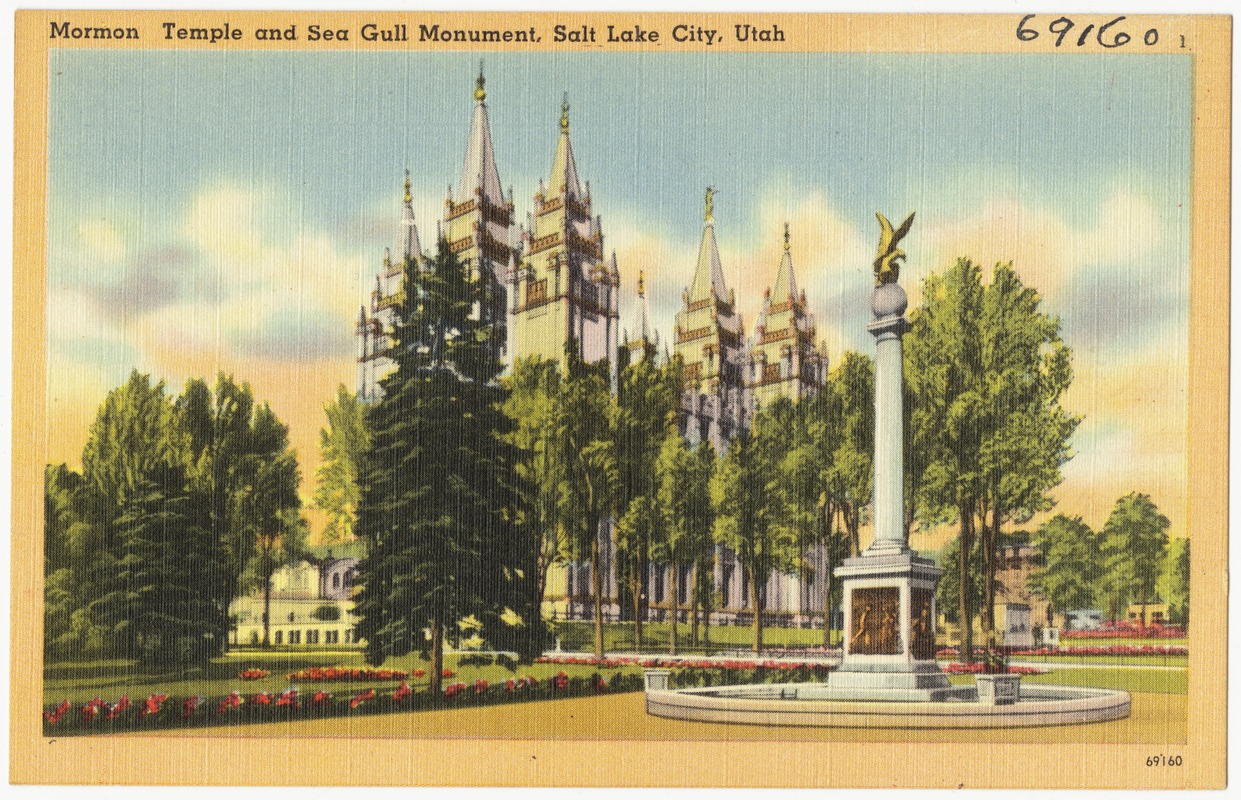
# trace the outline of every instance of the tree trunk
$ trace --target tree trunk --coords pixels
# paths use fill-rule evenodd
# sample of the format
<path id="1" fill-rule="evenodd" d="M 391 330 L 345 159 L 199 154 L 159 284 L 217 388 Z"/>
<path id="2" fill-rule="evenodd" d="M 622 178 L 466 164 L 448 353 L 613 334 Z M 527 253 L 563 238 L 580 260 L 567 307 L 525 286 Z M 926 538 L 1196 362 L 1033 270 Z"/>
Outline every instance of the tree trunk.
<path id="1" fill-rule="evenodd" d="M 753 650 L 756 654 L 762 650 L 762 628 L 761 603 L 758 577 L 751 573 L 750 588 L 750 600 L 754 615 L 752 624 L 753 636 Z"/>
<path id="2" fill-rule="evenodd" d="M 987 635 L 988 647 L 994 647 L 997 643 L 994 608 L 996 600 L 997 585 L 995 576 L 998 568 L 997 547 L 1001 515 L 998 507 L 992 510 L 990 526 L 983 519 L 984 577 L 984 594 L 983 625 Z"/>
<path id="3" fill-rule="evenodd" d="M 697 648 L 699 644 L 698 636 L 699 618 L 699 600 L 701 596 L 699 584 L 699 565 L 697 559 L 691 563 L 690 592 L 689 600 L 691 633 L 690 640 L 691 647 Z"/>
<path id="4" fill-rule="evenodd" d="M 669 655 L 676 655 L 679 605 L 678 599 L 679 591 L 679 581 L 678 564 L 674 559 L 669 560 L 669 569 L 671 585 L 670 600 L 669 645 Z"/>
<path id="5" fill-rule="evenodd" d="M 705 591 L 702 593 L 703 615 L 703 634 L 702 645 L 709 655 L 710 643 L 710 616 L 713 609 L 712 603 L 714 591 L 714 582 L 712 576 L 711 583 L 711 591 Z M 714 563 L 714 558 L 711 567 L 713 577 Z M 706 583 L 706 579 L 704 575 L 704 583 Z"/>
<path id="6" fill-rule="evenodd" d="M 602 607 L 602 579 L 600 567 L 600 556 L 598 524 L 591 525 L 592 535 L 590 554 L 591 560 L 591 574 L 593 601 L 594 637 L 594 654 L 596 658 L 603 658 L 604 649 Z"/>
<path id="7" fill-rule="evenodd" d="M 270 616 L 271 594 L 271 577 L 269 574 L 264 584 L 263 628 L 263 648 L 270 648 Z"/>
<path id="8" fill-rule="evenodd" d="M 973 541 L 973 518 L 970 504 L 964 501 L 960 504 L 959 565 L 959 613 L 961 628 L 961 644 L 959 656 L 964 663 L 972 663 L 973 657 L 972 618 L 969 600 L 971 582 L 969 564 Z"/>
<path id="9" fill-rule="evenodd" d="M 438 700 L 442 695 L 443 655 L 443 610 L 437 608 L 433 616 L 431 633 L 432 641 L 432 659 L 429 690 L 432 698 Z"/>
<path id="10" fill-rule="evenodd" d="M 824 647 L 831 647 L 832 613 L 832 596 L 834 588 L 835 550 L 833 539 L 832 520 L 835 513 L 830 502 L 824 506 L 822 523 L 826 529 L 826 534 L 823 538 L 826 548 L 826 574 L 824 578 Z"/>
<path id="11" fill-rule="evenodd" d="M 647 566 L 645 554 L 641 547 L 636 560 L 633 585 L 631 587 L 633 599 L 635 630 L 635 649 L 640 652 L 643 637 L 642 632 L 644 620 L 643 595 Z"/>

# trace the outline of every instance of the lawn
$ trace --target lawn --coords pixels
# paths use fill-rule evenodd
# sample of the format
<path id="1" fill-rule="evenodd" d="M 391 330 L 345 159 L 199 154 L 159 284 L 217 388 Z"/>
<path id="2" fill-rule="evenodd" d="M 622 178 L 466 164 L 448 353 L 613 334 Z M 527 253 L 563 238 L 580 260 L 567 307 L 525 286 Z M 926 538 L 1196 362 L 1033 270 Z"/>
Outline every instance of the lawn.
<path id="1" fill-rule="evenodd" d="M 862 728 L 789 728 L 679 721 L 646 715 L 641 692 L 534 703 L 517 707 L 501 705 L 377 715 L 354 719 L 310 719 L 295 722 L 162 731 L 156 735 L 185 736 L 326 736 L 440 738 L 494 738 L 508 740 L 614 740 L 710 741 L 781 740 L 839 742 L 862 742 L 1061 743 L 1172 743 L 1185 741 L 1187 720 L 1187 697 L 1173 694 L 1134 694 L 1131 715 L 1127 719 L 1085 725 L 987 730 L 874 730 Z"/>
<path id="2" fill-rule="evenodd" d="M 134 701 L 155 693 L 183 697 L 193 695 L 217 698 L 234 691 L 249 695 L 260 691 L 277 692 L 289 687 L 286 674 L 306 668 L 338 666 L 359 668 L 367 666 L 358 651 L 269 652 L 257 651 L 232 653 L 212 661 L 208 669 L 181 673 L 152 674 L 142 671 L 133 661 L 106 661 L 48 664 L 45 669 L 43 700 L 49 707 L 66 699 L 78 706 L 96 696 L 112 702 L 125 693 Z M 598 670 L 606 674 L 641 672 L 637 667 L 609 668 L 605 670 L 584 666 L 545 664 L 518 665 L 513 670 L 497 664 L 461 663 L 464 655 L 450 654 L 445 657 L 445 666 L 456 674 L 444 684 L 456 681 L 471 683 L 478 679 L 500 684 L 507 678 L 527 675 L 543 680 L 563 670 L 571 677 L 587 677 Z M 354 681 L 294 681 L 303 689 L 323 688 L 338 694 L 352 693 L 366 688 L 391 689 L 399 685 L 400 679 Z M 429 670 L 429 663 L 414 655 L 386 660 L 382 667 L 410 672 L 409 684 L 416 690 L 427 686 L 428 678 L 412 678 L 415 669 Z M 238 672 L 250 667 L 269 671 L 268 678 L 251 681 L 238 679 Z"/>
<path id="3" fill-rule="evenodd" d="M 1121 666 L 1096 668 L 1082 667 L 1057 667 L 1049 666 L 1047 674 L 1022 676 L 1022 682 L 1117 689 L 1135 693 L 1168 694 L 1187 695 L 1187 671 L 1175 669 L 1148 669 Z M 974 683 L 974 675 L 950 675 L 949 679 L 953 684 L 970 685 Z"/>

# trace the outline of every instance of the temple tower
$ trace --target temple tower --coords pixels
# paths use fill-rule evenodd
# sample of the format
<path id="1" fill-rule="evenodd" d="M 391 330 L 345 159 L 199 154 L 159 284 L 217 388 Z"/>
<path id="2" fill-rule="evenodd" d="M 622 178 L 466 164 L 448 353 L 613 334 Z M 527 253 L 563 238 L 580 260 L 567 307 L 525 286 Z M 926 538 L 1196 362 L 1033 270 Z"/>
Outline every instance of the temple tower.
<path id="1" fill-rule="evenodd" d="M 510 358 L 507 294 L 510 270 L 515 254 L 512 245 L 513 204 L 511 197 L 505 199 L 496 165 L 486 103 L 485 80 L 480 67 L 474 94 L 475 104 L 465 156 L 455 198 L 450 185 L 446 199 L 441 235 L 446 239 L 451 250 L 465 263 L 469 264 L 475 278 L 483 282 L 483 298 L 476 312 L 481 320 L 492 328 L 491 340 L 495 356 L 506 364 Z"/>
<path id="2" fill-rule="evenodd" d="M 549 360 L 561 360 L 569 343 L 588 364 L 607 359 L 612 366 L 612 383 L 615 387 L 615 364 L 618 338 L 618 294 L 619 276 L 614 252 L 609 260 L 604 257 L 601 218 L 592 214 L 589 183 L 581 185 L 570 138 L 569 106 L 566 99 L 561 109 L 558 139 L 547 184 L 541 183 L 533 199 L 533 212 L 522 235 L 524 254 L 513 280 L 513 344 L 515 356 L 537 355 Z"/>
<path id="3" fill-rule="evenodd" d="M 647 358 L 655 358 L 658 350 L 659 342 L 658 333 L 651 327 L 649 305 L 645 289 L 644 273 L 640 271 L 637 286 L 637 296 L 633 314 L 629 326 L 625 328 L 623 346 L 629 357 L 628 362 L 632 364 Z"/>
<path id="4" fill-rule="evenodd" d="M 357 389 L 360 400 L 367 403 L 377 402 L 382 392 L 378 383 L 395 368 L 395 362 L 391 359 L 392 335 L 395 307 L 403 300 L 405 267 L 407 263 L 419 263 L 424 259 L 412 205 L 411 178 L 406 170 L 398 247 L 401 254 L 399 260 L 393 261 L 390 249 L 386 248 L 382 266 L 376 277 L 368 304 L 361 306 L 355 330 L 358 341 L 358 368 Z"/>
<path id="5" fill-rule="evenodd" d="M 735 293 L 726 286 L 715 236 L 713 208 L 714 188 L 707 189 L 703 233 L 692 283 L 683 293 L 683 308 L 675 314 L 674 347 L 683 364 L 682 416 L 684 433 L 692 445 L 704 440 L 711 441 L 717 452 L 722 454 L 733 436 L 748 424 L 745 378 L 744 328 L 742 319 L 736 310 Z"/>
<path id="6" fill-rule="evenodd" d="M 749 389 L 756 411 L 784 396 L 795 402 L 818 391 L 823 387 L 827 361 L 826 355 L 815 344 L 815 319 L 808 311 L 804 290 L 798 293 L 790 251 L 789 226 L 785 223 L 784 250 L 773 285 L 765 293 L 761 312 L 756 323 L 750 349 Z"/>

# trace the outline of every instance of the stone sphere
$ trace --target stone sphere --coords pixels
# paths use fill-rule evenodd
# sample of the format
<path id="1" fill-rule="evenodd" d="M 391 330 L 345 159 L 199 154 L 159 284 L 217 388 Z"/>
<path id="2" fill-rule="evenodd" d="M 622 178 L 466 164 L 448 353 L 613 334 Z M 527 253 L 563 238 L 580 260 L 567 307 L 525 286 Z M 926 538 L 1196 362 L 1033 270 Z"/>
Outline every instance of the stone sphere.
<path id="1" fill-rule="evenodd" d="M 901 286 L 895 283 L 887 283 L 877 286 L 873 291 L 871 301 L 872 312 L 877 319 L 902 315 L 908 307 L 907 295 Z"/>

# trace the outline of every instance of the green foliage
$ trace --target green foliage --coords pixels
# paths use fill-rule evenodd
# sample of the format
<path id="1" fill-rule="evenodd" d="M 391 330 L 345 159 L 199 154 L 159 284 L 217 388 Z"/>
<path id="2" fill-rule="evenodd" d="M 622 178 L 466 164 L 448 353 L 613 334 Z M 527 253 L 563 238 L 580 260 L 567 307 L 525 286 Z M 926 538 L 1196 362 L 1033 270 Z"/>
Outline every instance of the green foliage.
<path id="1" fill-rule="evenodd" d="M 1060 406 L 1060 398 L 1072 380 L 1071 353 L 1059 337 L 1059 320 L 1042 312 L 1038 292 L 1022 284 L 1010 264 L 996 264 L 990 284 L 983 286 L 981 269 L 964 257 L 945 273 L 931 275 L 923 282 L 923 305 L 911 314 L 912 331 L 905 339 L 905 370 L 909 408 L 906 468 L 908 515 L 926 528 L 957 521 L 963 551 L 972 553 L 975 537 L 981 545 L 982 569 L 973 570 L 968 559 L 959 562 L 959 611 L 967 614 L 972 582 L 980 582 L 986 600 L 981 606 L 984 632 L 993 633 L 997 541 L 1003 525 L 1027 520 L 1052 506 L 1047 492 L 1061 481 L 1060 467 L 1070 458 L 1069 440 L 1079 421 Z M 971 627 L 968 619 L 964 622 L 968 647 Z"/>
<path id="2" fill-rule="evenodd" d="M 541 622 L 528 583 L 535 569 L 532 549 L 516 532 L 524 512 L 511 425 L 501 408 L 508 392 L 494 380 L 501 369 L 490 342 L 491 328 L 472 313 L 490 276 L 474 276 L 441 239 L 435 259 L 422 264 L 406 262 L 404 297 L 396 309 L 394 358 L 397 369 L 383 381 L 383 397 L 367 414 L 372 438 L 361 468 L 357 533 L 367 544 L 367 556 L 359 563 L 358 634 L 367 641 L 366 659 L 376 664 L 393 655 L 426 650 L 428 643 L 438 671 L 446 625 L 472 615 L 482 623 L 484 637 L 494 646 L 528 652 L 541 648 Z"/>
<path id="3" fill-rule="evenodd" d="M 795 412 L 790 402 L 782 399 L 756 414 L 752 434 L 743 433 L 734 440 L 709 481 L 714 517 L 714 538 L 733 552 L 749 578 L 751 609 L 763 608 L 765 584 L 771 571 L 793 571 L 799 553 L 798 542 L 780 522 L 783 518 L 779 488 L 783 478 L 779 468 L 789 424 Z M 754 613 L 753 647 L 756 651 L 762 648 L 762 614 Z"/>
<path id="4" fill-rule="evenodd" d="M 518 450 L 516 473 L 526 492 L 526 500 L 521 509 L 520 524 L 524 539 L 536 556 L 532 598 L 537 608 L 544 595 L 548 571 L 551 565 L 563 562 L 567 556 L 567 546 L 561 521 L 559 500 L 562 483 L 568 479 L 568 465 L 556 438 L 559 407 L 560 373 L 558 363 L 533 356 L 517 360 L 505 383 L 509 391 L 502 409 L 513 425 L 508 439 Z"/>
<path id="5" fill-rule="evenodd" d="M 203 565 L 219 560 L 218 546 L 211 535 L 208 497 L 189 486 L 182 468 L 169 468 L 138 484 L 116 523 L 117 553 L 116 581 L 90 606 L 95 617 L 112 636 L 114 654 L 155 665 L 202 665 L 221 648 L 214 638 L 227 629 L 227 598 L 221 594 L 221 587 L 203 579 Z"/>
<path id="6" fill-rule="evenodd" d="M 221 650 L 228 640 L 227 606 L 243 586 L 261 535 L 270 535 L 274 519 L 284 526 L 296 525 L 298 472 L 294 454 L 288 449 L 287 430 L 265 404 L 256 409 L 249 388 L 221 375 L 214 395 L 202 380 L 190 380 L 175 403 L 159 384 L 135 371 L 125 385 L 110 392 L 92 424 L 79 476 L 62 466 L 47 469 L 45 505 L 46 533 L 45 645 L 49 653 L 121 654 L 158 664 L 186 666 Z"/>
<path id="7" fill-rule="evenodd" d="M 1157 587 L 1158 595 L 1169 607 L 1169 617 L 1171 622 L 1183 625 L 1188 624 L 1190 599 L 1190 540 L 1186 538 L 1177 538 L 1171 540 L 1162 568 Z"/>
<path id="8" fill-rule="evenodd" d="M 353 392 L 340 385 L 335 399 L 324 408 L 328 425 L 320 430 L 319 440 L 322 462 L 316 473 L 318 484 L 314 497 L 314 506 L 327 514 L 328 520 L 322 535 L 325 541 L 334 542 L 348 541 L 354 538 L 354 528 L 359 497 L 358 468 L 369 444 L 369 435 L 365 422 L 364 405 Z"/>
<path id="9" fill-rule="evenodd" d="M 961 620 L 960 543 L 959 539 L 953 539 L 938 555 L 938 562 L 943 571 L 936 592 L 936 608 L 948 622 L 959 625 Z M 973 580 L 968 583 L 968 613 L 971 619 L 975 618 L 985 601 L 981 581 Z M 980 573 L 983 567 L 981 548 L 975 540 L 969 563 L 971 575 Z"/>
<path id="10" fill-rule="evenodd" d="M 1102 531 L 1102 552 L 1103 566 L 1098 591 L 1111 619 L 1124 619 L 1128 605 L 1153 601 L 1156 596 L 1155 588 L 1168 546 L 1167 530 L 1171 522 L 1160 513 L 1149 496 L 1135 492 L 1118 499 Z"/>
<path id="11" fill-rule="evenodd" d="M 1029 586 L 1046 598 L 1054 611 L 1063 615 L 1070 610 L 1091 607 L 1095 601 L 1095 589 L 1102 567 L 1101 538 L 1085 524 L 1080 517 L 1071 518 L 1058 514 L 1043 524 L 1035 535 L 1034 544 L 1040 555 L 1042 563 L 1030 576 Z"/>

